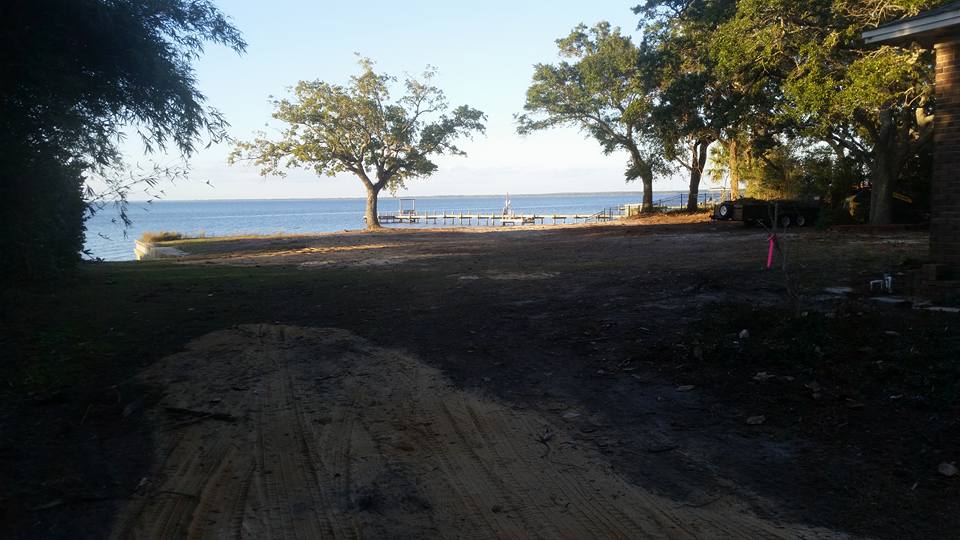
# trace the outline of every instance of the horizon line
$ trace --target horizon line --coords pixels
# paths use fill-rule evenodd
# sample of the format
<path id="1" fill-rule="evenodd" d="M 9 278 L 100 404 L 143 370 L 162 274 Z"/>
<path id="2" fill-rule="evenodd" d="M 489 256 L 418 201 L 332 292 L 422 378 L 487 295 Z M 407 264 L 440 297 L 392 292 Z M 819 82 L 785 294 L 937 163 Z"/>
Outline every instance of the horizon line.
<path id="1" fill-rule="evenodd" d="M 642 195 L 643 191 L 595 191 L 593 192 L 560 192 L 538 193 L 500 193 L 448 195 L 406 195 L 388 196 L 387 199 L 448 198 L 456 198 L 506 196 L 554 196 L 577 195 Z M 246 201 L 299 201 L 322 200 L 365 200 L 365 197 L 290 197 L 260 198 L 226 198 L 194 199 L 169 199 L 131 200 L 126 202 L 131 203 L 178 202 L 223 202 Z M 689 190 L 678 189 L 656 190 L 652 193 L 662 193 L 669 192 L 684 193 Z M 701 189 L 700 193 L 715 191 L 721 191 L 718 189 Z"/>

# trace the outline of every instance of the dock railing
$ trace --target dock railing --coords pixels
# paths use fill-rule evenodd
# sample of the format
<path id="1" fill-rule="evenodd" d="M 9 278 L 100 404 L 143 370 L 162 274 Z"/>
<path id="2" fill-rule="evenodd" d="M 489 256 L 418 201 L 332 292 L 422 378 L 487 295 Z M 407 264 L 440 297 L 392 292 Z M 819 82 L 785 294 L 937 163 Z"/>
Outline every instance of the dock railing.
<path id="1" fill-rule="evenodd" d="M 394 213 L 378 214 L 379 221 L 384 224 L 451 223 L 486 225 L 544 224 L 549 219 L 555 224 L 559 223 L 599 221 L 606 221 L 624 216 L 624 207 L 619 207 L 608 207 L 594 213 L 579 213 L 567 214 L 542 212 L 524 213 L 513 211 L 508 213 L 498 212 L 494 210 L 439 210 L 412 212 L 405 209 L 401 209 Z"/>
<path id="2" fill-rule="evenodd" d="M 603 222 L 639 214 L 641 204 L 626 204 L 618 206 L 610 206 L 593 213 L 576 213 L 570 214 L 533 212 L 528 214 L 520 213 L 515 210 L 505 214 L 491 209 L 455 210 L 432 210 L 418 211 L 401 206 L 397 212 L 378 215 L 382 224 L 430 224 L 450 224 L 491 225 L 543 224 L 550 220 L 555 223 Z M 687 207 L 688 193 L 678 193 L 652 201 L 656 210 L 681 210 Z M 697 202 L 698 208 L 709 208 L 723 201 L 724 195 L 723 191 L 708 191 L 698 194 Z"/>
<path id="3" fill-rule="evenodd" d="M 689 197 L 689 193 L 679 193 L 653 201 L 654 208 L 661 210 L 679 210 L 686 209 Z M 699 193 L 697 197 L 697 207 L 700 209 L 707 209 L 723 201 L 724 191 L 718 191 L 716 192 L 710 191 L 709 192 Z"/>

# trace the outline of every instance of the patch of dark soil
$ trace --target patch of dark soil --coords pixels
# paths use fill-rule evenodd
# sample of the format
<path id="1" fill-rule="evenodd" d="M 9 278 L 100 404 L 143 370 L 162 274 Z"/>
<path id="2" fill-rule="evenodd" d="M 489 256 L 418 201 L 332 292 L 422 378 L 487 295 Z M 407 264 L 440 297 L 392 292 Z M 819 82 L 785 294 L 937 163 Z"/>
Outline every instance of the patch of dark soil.
<path id="1" fill-rule="evenodd" d="M 156 392 L 142 386 L 129 384 L 102 388 L 95 393 L 66 386 L 56 391 L 34 393 L 16 402 L 13 395 L 4 396 L 4 410 L 0 420 L 3 431 L 0 440 L 0 461 L 4 486 L 0 503 L 0 536 L 7 538 L 104 538 L 110 532 L 117 507 L 136 492 L 138 482 L 154 458 L 148 427 L 142 421 L 142 413 L 158 399 Z"/>
<path id="2" fill-rule="evenodd" d="M 960 515 L 956 511 L 960 482 L 938 473 L 938 464 L 960 460 L 960 403 L 956 398 L 960 385 L 960 321 L 956 316 L 878 307 L 850 301 L 829 312 L 805 312 L 740 305 L 713 305 L 683 332 L 682 349 L 665 342 L 656 349 L 659 356 L 676 358 L 676 362 L 646 361 L 644 365 L 664 377 L 694 384 L 719 403 L 739 412 L 743 423 L 738 428 L 759 442 L 796 441 L 803 443 L 782 476 L 752 478 L 759 490 L 799 501 L 826 525 L 842 524 L 883 538 L 940 537 L 947 531 L 960 529 Z M 651 358 L 647 350 L 637 358 Z"/>

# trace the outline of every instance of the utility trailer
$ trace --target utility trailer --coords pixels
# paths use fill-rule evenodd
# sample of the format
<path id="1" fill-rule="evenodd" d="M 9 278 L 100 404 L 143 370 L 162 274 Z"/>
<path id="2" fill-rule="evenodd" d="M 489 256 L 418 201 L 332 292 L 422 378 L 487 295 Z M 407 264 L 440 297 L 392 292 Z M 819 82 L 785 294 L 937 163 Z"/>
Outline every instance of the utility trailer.
<path id="1" fill-rule="evenodd" d="M 782 227 L 801 227 L 815 224 L 821 208 L 818 204 L 795 200 L 762 200 L 750 198 L 744 198 L 733 201 L 726 201 L 716 206 L 711 218 L 717 220 L 724 220 L 741 221 L 747 224 L 763 224 L 770 226 L 775 221 Z"/>

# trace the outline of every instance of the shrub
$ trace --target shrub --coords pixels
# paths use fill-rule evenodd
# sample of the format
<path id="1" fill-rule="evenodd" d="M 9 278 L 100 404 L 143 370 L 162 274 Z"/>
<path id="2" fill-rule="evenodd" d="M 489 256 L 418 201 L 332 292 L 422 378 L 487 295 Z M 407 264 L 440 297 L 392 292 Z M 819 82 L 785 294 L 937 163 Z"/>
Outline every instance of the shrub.
<path id="1" fill-rule="evenodd" d="M 83 248 L 86 205 L 83 199 L 83 164 L 73 160 L 64 160 L 54 155 L 22 151 L 14 163 L 4 160 L 0 165 L 0 276 L 7 278 L 32 279 L 51 277 L 75 265 Z"/>
<path id="2" fill-rule="evenodd" d="M 184 237 L 182 233 L 170 231 L 160 231 L 158 232 L 145 232 L 141 235 L 140 240 L 146 242 L 158 242 L 173 241 L 183 239 Z"/>

